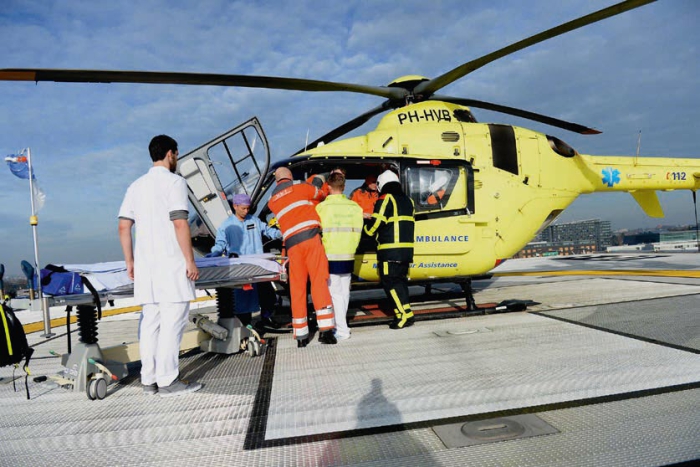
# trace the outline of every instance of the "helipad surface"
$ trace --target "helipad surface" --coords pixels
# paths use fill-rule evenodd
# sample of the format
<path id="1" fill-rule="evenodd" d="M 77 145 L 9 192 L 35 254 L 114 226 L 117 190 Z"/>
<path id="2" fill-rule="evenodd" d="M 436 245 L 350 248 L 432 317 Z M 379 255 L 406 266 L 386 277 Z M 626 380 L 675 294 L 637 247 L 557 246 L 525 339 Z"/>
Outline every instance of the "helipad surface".
<path id="1" fill-rule="evenodd" d="M 567 465 L 666 465 L 700 459 L 700 319 L 698 312 L 700 278 L 654 277 L 627 276 L 535 277 L 502 277 L 475 283 L 477 303 L 526 298 L 540 303 L 525 312 L 425 321 L 398 332 L 379 325 L 353 328 L 353 338 L 330 347 L 314 341 L 306 349 L 297 349 L 289 334 L 276 334 L 265 355 L 253 359 L 243 354 L 224 356 L 191 351 L 181 357 L 181 377 L 205 383 L 201 392 L 169 400 L 141 395 L 137 364 L 103 401 L 89 401 L 85 394 L 31 382 L 32 401 L 12 389 L 10 368 L 0 371 L 0 466 L 177 465 Z M 531 413 L 553 428 L 551 433 L 526 438 L 504 435 L 483 443 L 449 448 L 438 435 L 442 427 L 482 420 L 501 419 Z M 49 355 L 49 349 L 65 352 L 65 335 L 47 342 L 36 333 L 29 336 L 37 351 L 31 367 L 33 376 L 53 374 L 60 369 L 60 360 Z M 137 315 L 133 313 L 99 322 L 101 346 L 136 340 Z M 677 270 L 693 270 L 685 255 L 676 262 L 665 256 L 663 265 L 680 265 Z M 440 293 L 452 286 L 441 283 L 426 306 L 441 306 Z"/>

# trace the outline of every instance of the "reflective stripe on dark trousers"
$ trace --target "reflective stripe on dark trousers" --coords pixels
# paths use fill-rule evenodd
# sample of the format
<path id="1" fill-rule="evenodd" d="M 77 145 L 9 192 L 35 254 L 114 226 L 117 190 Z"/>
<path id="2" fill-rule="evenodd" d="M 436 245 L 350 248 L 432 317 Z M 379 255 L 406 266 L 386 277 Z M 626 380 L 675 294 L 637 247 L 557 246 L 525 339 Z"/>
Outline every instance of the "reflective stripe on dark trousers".
<path id="1" fill-rule="evenodd" d="M 411 308 L 408 290 L 408 274 L 410 263 L 404 262 L 389 261 L 387 262 L 379 262 L 378 267 L 380 280 L 387 296 L 391 302 L 397 318 L 401 318 L 405 314 L 411 313 Z"/>

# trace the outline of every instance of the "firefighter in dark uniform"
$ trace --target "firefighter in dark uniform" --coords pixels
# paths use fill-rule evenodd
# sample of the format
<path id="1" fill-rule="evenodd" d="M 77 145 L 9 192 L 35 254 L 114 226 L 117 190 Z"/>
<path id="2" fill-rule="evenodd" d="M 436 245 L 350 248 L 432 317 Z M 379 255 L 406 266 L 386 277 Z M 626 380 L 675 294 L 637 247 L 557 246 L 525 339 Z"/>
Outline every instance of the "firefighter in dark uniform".
<path id="1" fill-rule="evenodd" d="M 403 193 L 398 176 L 390 170 L 386 170 L 377 178 L 377 185 L 381 195 L 375 204 L 370 223 L 365 226 L 365 233 L 372 237 L 376 235 L 377 245 L 377 256 L 379 277 L 389 300 L 393 304 L 396 317 L 390 325 L 390 329 L 400 329 L 410 326 L 414 323 L 414 315 L 411 309 L 408 290 L 408 276 L 410 264 L 413 260 L 414 244 L 414 226 L 415 222 L 413 200 Z"/>

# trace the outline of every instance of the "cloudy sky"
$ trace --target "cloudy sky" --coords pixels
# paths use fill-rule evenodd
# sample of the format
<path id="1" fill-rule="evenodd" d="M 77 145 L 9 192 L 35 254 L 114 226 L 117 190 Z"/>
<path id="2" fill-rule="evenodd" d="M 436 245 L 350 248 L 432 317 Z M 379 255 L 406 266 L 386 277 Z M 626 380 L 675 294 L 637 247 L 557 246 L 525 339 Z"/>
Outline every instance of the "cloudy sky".
<path id="1" fill-rule="evenodd" d="M 185 1 L 3 0 L 0 10 L 0 68 L 69 68 L 201 72 L 284 76 L 381 85 L 407 73 L 432 77 L 531 35 L 615 3 L 608 0 L 558 2 L 553 0 L 341 1 L 246 1 L 212 0 Z M 159 85 L 0 82 L 0 154 L 4 156 L 30 146 L 37 176 L 48 200 L 39 217 L 40 263 L 94 262 L 121 259 L 116 230 L 116 215 L 126 186 L 150 167 L 147 145 L 153 134 L 167 133 L 178 139 L 183 154 L 253 116 L 260 118 L 271 145 L 273 160 L 285 157 L 303 145 L 308 131 L 310 140 L 382 102 L 378 97 L 349 94 Z M 486 111 L 473 111 L 479 121 L 516 124 L 557 136 L 585 154 L 634 155 L 641 130 L 641 156 L 698 157 L 700 46 L 700 3 L 695 0 L 663 0 L 534 46 L 488 65 L 439 92 L 517 107 L 599 128 L 603 135 L 585 136 Z M 691 193 L 661 193 L 666 220 L 648 219 L 628 194 L 582 196 L 562 215 L 561 222 L 598 217 L 612 221 L 613 229 L 695 222 Z M 18 273 L 20 259 L 33 260 L 28 183 L 16 178 L 6 168 L 0 170 L 0 260 L 10 273 Z M 377 117 L 354 133 L 369 131 L 377 122 Z"/>

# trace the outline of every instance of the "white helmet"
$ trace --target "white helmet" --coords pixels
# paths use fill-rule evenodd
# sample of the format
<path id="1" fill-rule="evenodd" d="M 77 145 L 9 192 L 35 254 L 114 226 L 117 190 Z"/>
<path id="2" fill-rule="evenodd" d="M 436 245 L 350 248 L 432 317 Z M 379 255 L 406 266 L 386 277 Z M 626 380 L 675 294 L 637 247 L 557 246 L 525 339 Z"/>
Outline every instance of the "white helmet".
<path id="1" fill-rule="evenodd" d="M 387 170 L 378 176 L 377 181 L 377 189 L 381 192 L 383 188 L 387 183 L 394 182 L 399 182 L 399 178 L 392 170 Z"/>

